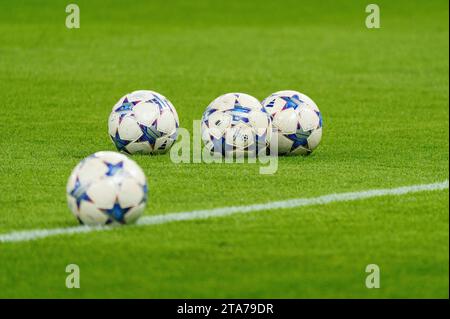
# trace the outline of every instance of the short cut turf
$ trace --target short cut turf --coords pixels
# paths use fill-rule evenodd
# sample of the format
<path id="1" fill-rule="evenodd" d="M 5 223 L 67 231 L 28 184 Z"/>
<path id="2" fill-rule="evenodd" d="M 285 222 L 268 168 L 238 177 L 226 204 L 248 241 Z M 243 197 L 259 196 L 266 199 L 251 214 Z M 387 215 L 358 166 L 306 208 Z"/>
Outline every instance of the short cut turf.
<path id="1" fill-rule="evenodd" d="M 257 164 L 173 164 L 168 156 L 133 156 L 148 176 L 150 197 L 145 215 L 257 203 L 341 192 L 438 182 L 448 179 L 449 86 L 448 1 L 377 1 L 381 11 L 381 29 L 366 29 L 365 1 L 132 1 L 79 1 L 82 28 L 69 30 L 65 26 L 65 3 L 52 1 L 1 1 L 0 6 L 0 96 L 2 101 L 0 187 L 0 232 L 77 225 L 65 203 L 65 184 L 72 168 L 84 157 L 99 150 L 114 150 L 106 129 L 110 108 L 125 93 L 139 89 L 152 89 L 166 95 L 176 106 L 182 126 L 192 131 L 192 121 L 200 118 L 205 107 L 218 95 L 229 92 L 246 92 L 260 99 L 279 89 L 297 89 L 314 98 L 324 115 L 324 140 L 310 157 L 281 157 L 276 175 L 260 175 Z M 0 297 L 341 297 L 448 297 L 449 249 L 448 190 L 435 192 L 286 210 L 255 213 L 248 215 L 46 239 L 33 242 L 0 245 Z M 65 266 L 72 262 L 81 266 L 81 289 L 65 289 Z M 365 267 L 372 262 L 381 267 L 381 289 L 365 288 Z"/>

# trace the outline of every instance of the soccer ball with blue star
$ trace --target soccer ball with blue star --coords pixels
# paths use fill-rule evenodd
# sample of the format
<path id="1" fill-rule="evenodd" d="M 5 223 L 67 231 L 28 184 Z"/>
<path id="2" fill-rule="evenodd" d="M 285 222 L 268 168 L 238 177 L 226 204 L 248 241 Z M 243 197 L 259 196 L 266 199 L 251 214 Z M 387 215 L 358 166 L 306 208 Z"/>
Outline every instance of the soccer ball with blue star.
<path id="1" fill-rule="evenodd" d="M 306 95 L 296 91 L 288 90 L 275 92 L 263 100 L 262 104 L 271 117 L 273 126 L 272 139 L 272 143 L 276 143 L 277 150 L 279 155 L 309 155 L 319 144 L 322 137 L 322 128 L 323 124 L 322 115 L 319 109 L 314 101 Z"/>
<path id="2" fill-rule="evenodd" d="M 202 122 L 202 139 L 207 149 L 213 154 L 218 154 L 222 156 L 257 156 L 266 151 L 271 135 L 272 125 L 270 116 L 265 110 L 257 99 L 247 94 L 241 93 L 230 93 L 220 96 L 212 101 L 203 113 Z"/>
<path id="3" fill-rule="evenodd" d="M 93 154 L 82 160 L 74 169 L 69 177 L 66 190 L 68 205 L 70 209 L 80 223 L 88 225 L 125 224 L 133 223 L 140 217 L 144 210 L 147 200 L 147 185 L 146 178 L 141 168 L 133 161 L 124 155 L 116 152 L 103 151 Z"/>
<path id="4" fill-rule="evenodd" d="M 167 98 L 156 92 L 145 90 L 140 90 L 125 95 L 115 104 L 109 117 L 108 126 L 109 134 L 118 151 L 128 154 L 133 154 L 137 153 L 148 154 L 164 153 L 168 151 L 176 140 L 179 126 L 179 119 L 175 108 Z"/>

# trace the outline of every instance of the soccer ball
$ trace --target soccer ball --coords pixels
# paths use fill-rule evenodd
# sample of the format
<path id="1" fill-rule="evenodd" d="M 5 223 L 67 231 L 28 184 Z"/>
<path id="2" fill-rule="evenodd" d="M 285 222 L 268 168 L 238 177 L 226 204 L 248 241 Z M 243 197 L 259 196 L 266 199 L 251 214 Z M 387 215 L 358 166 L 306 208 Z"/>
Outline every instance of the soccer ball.
<path id="1" fill-rule="evenodd" d="M 265 109 L 271 116 L 273 125 L 272 142 L 277 138 L 278 146 L 278 154 L 282 155 L 287 155 L 291 154 L 296 155 L 308 155 L 319 145 L 322 135 L 322 116 L 319 109 L 312 99 L 305 95 L 299 92 L 286 90 L 273 93 L 262 102 Z"/>
<path id="2" fill-rule="evenodd" d="M 143 213 L 147 199 L 147 184 L 145 176 L 141 168 L 133 161 L 122 154 L 115 152 L 102 151 L 91 155 L 82 160 L 74 169 L 69 177 L 66 190 L 67 199 L 69 208 L 81 224 L 94 225 L 117 224 L 127 224 L 135 222 Z"/>
<path id="3" fill-rule="evenodd" d="M 203 114 L 202 121 L 202 139 L 207 149 L 212 153 L 220 154 L 223 156 L 255 156 L 266 150 L 270 139 L 272 127 L 270 116 L 265 110 L 257 99 L 249 95 L 242 93 L 228 93 L 217 98 L 211 102 Z"/>
<path id="4" fill-rule="evenodd" d="M 118 151 L 130 154 L 140 153 L 147 154 L 164 153 L 168 151 L 175 141 L 177 137 L 179 122 L 178 116 L 174 107 L 167 98 L 153 91 L 142 91 L 135 91 L 122 97 L 114 106 L 109 117 L 108 128 L 109 134 Z"/>

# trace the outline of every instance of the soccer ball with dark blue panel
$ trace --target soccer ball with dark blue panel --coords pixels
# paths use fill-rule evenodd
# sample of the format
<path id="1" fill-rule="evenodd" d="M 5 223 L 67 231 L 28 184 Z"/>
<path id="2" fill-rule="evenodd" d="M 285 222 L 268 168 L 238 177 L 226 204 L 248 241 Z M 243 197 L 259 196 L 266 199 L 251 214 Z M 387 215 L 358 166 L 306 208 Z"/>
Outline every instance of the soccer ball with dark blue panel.
<path id="1" fill-rule="evenodd" d="M 140 217 L 144 210 L 146 205 L 148 188 L 145 176 L 141 168 L 133 161 L 122 154 L 115 152 L 108 152 L 106 151 L 93 154 L 84 159 L 75 167 L 70 176 L 67 185 L 67 200 L 70 209 L 80 223 L 90 225 L 121 224 L 126 224 L 133 223 Z"/>
<path id="2" fill-rule="evenodd" d="M 223 156 L 256 156 L 266 151 L 271 135 L 272 126 L 270 117 L 257 99 L 247 94 L 241 93 L 228 93 L 217 98 L 208 106 L 203 114 L 202 121 L 202 138 L 206 148 L 213 154 L 219 154 Z"/>
<path id="3" fill-rule="evenodd" d="M 273 93 L 262 102 L 265 109 L 270 115 L 272 119 L 273 129 L 271 141 L 277 146 L 278 155 L 309 155 L 319 144 L 322 137 L 322 128 L 323 124 L 321 112 L 313 100 L 304 94 L 296 91 L 287 90 Z"/>
<path id="4" fill-rule="evenodd" d="M 176 110 L 170 101 L 162 95 L 152 91 L 143 90 L 139 91 L 135 91 L 122 97 L 114 106 L 110 115 L 108 125 L 108 129 L 110 137 L 118 151 L 130 154 L 140 153 L 145 154 L 149 154 L 164 153 L 168 151 L 176 140 L 179 126 L 179 119 Z"/>

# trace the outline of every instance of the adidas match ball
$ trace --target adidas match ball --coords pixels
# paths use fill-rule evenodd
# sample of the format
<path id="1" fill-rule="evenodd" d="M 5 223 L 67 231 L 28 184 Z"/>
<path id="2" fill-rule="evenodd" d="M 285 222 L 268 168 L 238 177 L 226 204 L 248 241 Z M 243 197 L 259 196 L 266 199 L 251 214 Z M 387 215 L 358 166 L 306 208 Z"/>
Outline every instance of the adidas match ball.
<path id="1" fill-rule="evenodd" d="M 147 184 L 145 176 L 141 168 L 133 161 L 122 154 L 115 152 L 110 152 L 106 151 L 93 154 L 84 159 L 75 167 L 70 176 L 67 185 L 67 199 L 69 208 L 81 224 L 92 225 L 119 224 L 127 224 L 135 222 L 143 213 L 147 199 Z"/>
<path id="2" fill-rule="evenodd" d="M 312 99 L 305 95 L 299 92 L 286 90 L 273 93 L 262 102 L 265 109 L 271 116 L 273 128 L 272 137 L 272 142 L 277 138 L 278 155 L 287 155 L 292 154 L 309 155 L 319 144 L 322 137 L 322 116 L 320 110 Z"/>
<path id="3" fill-rule="evenodd" d="M 265 110 L 257 99 L 247 94 L 241 93 L 228 93 L 217 98 L 210 103 L 203 114 L 202 121 L 202 139 L 206 147 L 211 153 L 220 154 L 223 156 L 254 156 L 266 151 L 270 139 L 272 127 L 270 116 Z"/>
<path id="4" fill-rule="evenodd" d="M 122 97 L 114 106 L 109 117 L 108 128 L 109 134 L 118 151 L 130 154 L 140 153 L 145 154 L 150 154 L 163 153 L 167 152 L 176 140 L 179 124 L 179 119 L 176 110 L 170 101 L 165 97 L 158 93 L 151 91 L 142 90 L 140 91 L 135 91 Z"/>

